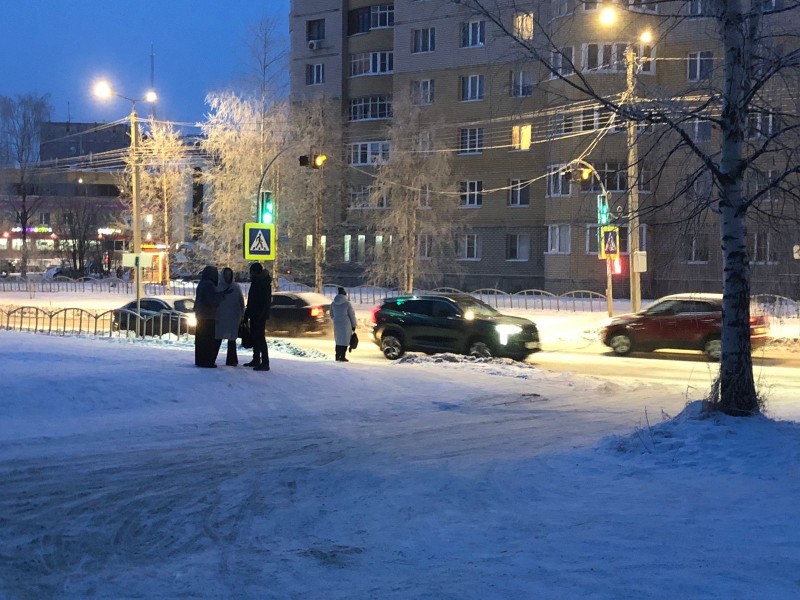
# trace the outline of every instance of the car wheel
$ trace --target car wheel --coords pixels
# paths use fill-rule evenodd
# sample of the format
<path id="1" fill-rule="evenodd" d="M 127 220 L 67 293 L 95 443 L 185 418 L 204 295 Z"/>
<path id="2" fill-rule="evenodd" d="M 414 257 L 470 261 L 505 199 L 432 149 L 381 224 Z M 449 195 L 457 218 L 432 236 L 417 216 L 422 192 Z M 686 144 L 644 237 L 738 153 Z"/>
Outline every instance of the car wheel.
<path id="1" fill-rule="evenodd" d="M 404 353 L 404 348 L 401 340 L 396 336 L 392 334 L 386 334 L 381 339 L 381 350 L 385 357 L 390 360 L 398 360 Z"/>
<path id="2" fill-rule="evenodd" d="M 717 338 L 711 338 L 706 340 L 703 350 L 709 360 L 717 362 L 720 360 L 722 347 L 721 344 L 721 339 Z"/>
<path id="3" fill-rule="evenodd" d="M 491 358 L 493 355 L 492 350 L 489 344 L 482 340 L 476 340 L 471 342 L 468 350 L 468 355 L 473 356 L 479 358 Z"/>
<path id="4" fill-rule="evenodd" d="M 286 327 L 288 337 L 299 337 L 303 334 L 302 326 L 295 324 L 291 324 Z"/>
<path id="5" fill-rule="evenodd" d="M 631 352 L 633 348 L 633 342 L 628 334 L 621 332 L 613 334 L 609 340 L 609 345 L 615 354 L 620 355 L 625 355 Z"/>

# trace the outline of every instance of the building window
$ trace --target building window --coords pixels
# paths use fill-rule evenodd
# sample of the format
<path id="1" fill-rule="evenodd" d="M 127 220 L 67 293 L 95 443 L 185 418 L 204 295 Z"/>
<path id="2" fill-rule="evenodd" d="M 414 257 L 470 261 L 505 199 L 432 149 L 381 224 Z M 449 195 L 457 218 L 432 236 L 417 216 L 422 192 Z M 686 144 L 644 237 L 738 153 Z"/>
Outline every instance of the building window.
<path id="1" fill-rule="evenodd" d="M 564 164 L 557 164 L 548 166 L 547 187 L 547 197 L 554 197 L 570 196 L 571 192 L 570 181 L 568 174 L 568 170 Z"/>
<path id="2" fill-rule="evenodd" d="M 506 260 L 513 261 L 529 261 L 530 243 L 530 238 L 529 234 L 508 234 L 506 237 Z"/>
<path id="3" fill-rule="evenodd" d="M 482 206 L 482 181 L 463 181 L 459 183 L 460 193 L 460 207 L 478 207 Z"/>
<path id="4" fill-rule="evenodd" d="M 523 125 L 518 125 L 512 126 L 512 150 L 529 150 L 531 146 L 532 125 L 528 124 Z"/>
<path id="5" fill-rule="evenodd" d="M 357 257 L 356 259 L 358 263 L 364 263 L 366 254 L 366 235 L 358 235 L 357 240 Z"/>
<path id="6" fill-rule="evenodd" d="M 659 0 L 629 0 L 629 6 L 632 11 L 642 12 L 657 13 L 657 4 Z"/>
<path id="7" fill-rule="evenodd" d="M 689 5 L 688 7 L 689 15 L 697 17 L 701 16 L 705 16 L 708 8 L 707 5 L 708 0 L 689 0 Z"/>
<path id="8" fill-rule="evenodd" d="M 534 36 L 534 15 L 531 13 L 517 13 L 514 17 L 514 35 L 517 39 L 524 40 L 532 40 Z"/>
<path id="9" fill-rule="evenodd" d="M 459 260 L 477 260 L 480 258 L 478 238 L 477 234 L 466 234 L 457 237 L 456 244 L 456 255 Z"/>
<path id="10" fill-rule="evenodd" d="M 305 237 L 305 246 L 304 250 L 306 256 L 313 256 L 313 235 L 307 234 Z"/>
<path id="11" fill-rule="evenodd" d="M 557 78 L 558 75 L 563 76 L 574 74 L 573 55 L 573 47 L 565 47 L 558 51 L 551 51 L 551 63 L 552 71 L 550 75 L 551 79 Z"/>
<path id="12" fill-rule="evenodd" d="M 435 28 L 424 28 L 420 29 L 412 29 L 412 53 L 434 52 L 435 48 Z"/>
<path id="13" fill-rule="evenodd" d="M 591 176 L 586 180 L 581 180 L 581 192 L 601 192 L 604 186 L 609 191 L 622 192 L 628 190 L 627 179 L 627 166 L 619 162 L 605 162 L 603 163 L 596 163 L 594 166 L 597 177 Z"/>
<path id="14" fill-rule="evenodd" d="M 644 74 L 653 74 L 655 67 L 655 46 L 647 44 L 639 44 L 635 47 L 638 59 L 638 72 Z"/>
<path id="15" fill-rule="evenodd" d="M 360 53 L 351 55 L 350 64 L 350 77 L 369 75 L 393 73 L 393 52 L 389 51 L 379 51 L 381 52 Z"/>
<path id="16" fill-rule="evenodd" d="M 748 234 L 748 244 L 751 254 L 753 263 L 762 264 L 778 264 L 778 256 L 772 240 L 771 232 L 767 228 L 760 227 L 754 232 Z"/>
<path id="17" fill-rule="evenodd" d="M 556 115 L 558 116 L 551 117 L 549 121 L 550 139 L 552 139 L 560 136 L 572 134 L 574 131 L 574 123 L 572 115 Z"/>
<path id="18" fill-rule="evenodd" d="M 530 205 L 530 186 L 529 181 L 520 179 L 511 179 L 509 183 L 509 188 L 508 205 L 513 207 L 528 206 Z"/>
<path id="19" fill-rule="evenodd" d="M 460 101 L 476 101 L 483 100 L 484 96 L 484 76 L 482 75 L 473 74 L 473 75 L 464 76 L 460 77 Z"/>
<path id="20" fill-rule="evenodd" d="M 306 41 L 319 41 L 325 39 L 325 19 L 318 19 L 306 21 L 307 30 Z"/>
<path id="21" fill-rule="evenodd" d="M 774 113 L 757 111 L 752 111 L 748 113 L 748 125 L 746 134 L 748 139 L 753 139 L 766 137 L 772 135 L 775 117 Z"/>
<path id="22" fill-rule="evenodd" d="M 428 209 L 432 208 L 431 199 L 431 188 L 429 184 L 423 184 L 417 191 L 417 204 L 418 208 L 424 209 Z"/>
<path id="23" fill-rule="evenodd" d="M 348 35 L 354 35 L 363 33 L 367 33 L 370 29 L 371 15 L 370 7 L 364 7 L 348 11 Z"/>
<path id="24" fill-rule="evenodd" d="M 51 224 L 50 213 L 48 212 L 43 212 L 39 213 L 39 225 L 44 226 L 48 226 Z"/>
<path id="25" fill-rule="evenodd" d="M 483 150 L 483 128 L 464 128 L 460 130 L 460 137 L 459 154 L 480 154 Z"/>
<path id="26" fill-rule="evenodd" d="M 518 70 L 516 71 L 512 71 L 510 77 L 510 96 L 515 97 L 526 97 L 532 95 L 533 87 L 533 77 L 532 72 L 524 70 Z"/>
<path id="27" fill-rule="evenodd" d="M 382 257 L 383 253 L 383 235 L 376 235 L 374 242 L 374 251 L 375 259 L 378 260 Z"/>
<path id="28" fill-rule="evenodd" d="M 704 264 L 709 262 L 709 235 L 706 233 L 694 233 L 696 234 L 686 236 L 684 243 L 684 247 L 686 251 L 686 262 L 690 264 Z"/>
<path id="29" fill-rule="evenodd" d="M 318 85 L 324 83 L 324 63 L 319 63 L 315 64 L 306 64 L 306 85 Z"/>
<path id="30" fill-rule="evenodd" d="M 767 171 L 747 171 L 745 175 L 745 193 L 747 197 L 752 199 L 758 204 L 765 202 L 772 202 L 777 188 L 771 186 L 775 171 L 769 170 Z"/>
<path id="31" fill-rule="evenodd" d="M 351 262 L 352 256 L 351 258 L 352 235 L 346 234 L 343 241 L 343 262 L 347 263 Z"/>
<path id="32" fill-rule="evenodd" d="M 485 43 L 485 21 L 478 20 L 462 23 L 461 48 L 474 47 L 482 47 Z"/>
<path id="33" fill-rule="evenodd" d="M 435 95 L 435 82 L 431 79 L 425 79 L 427 80 L 412 81 L 411 84 L 412 100 L 415 105 L 428 105 L 433 104 Z"/>
<path id="34" fill-rule="evenodd" d="M 689 134 L 695 142 L 710 142 L 712 126 L 711 121 L 699 118 L 695 118 L 689 122 Z"/>
<path id="35" fill-rule="evenodd" d="M 429 153 L 433 151 L 433 138 L 430 131 L 422 131 L 415 135 L 414 136 L 414 146 L 417 152 L 424 153 Z"/>
<path id="36" fill-rule="evenodd" d="M 394 4 L 388 4 L 386 5 L 376 5 L 371 7 L 370 29 L 390 28 L 394 26 Z"/>
<path id="37" fill-rule="evenodd" d="M 351 99 L 349 105 L 349 120 L 352 121 L 387 119 L 392 117 L 392 101 L 390 97 L 381 95 L 377 96 L 369 96 Z"/>
<path id="38" fill-rule="evenodd" d="M 569 0 L 551 0 L 551 7 L 552 17 L 556 18 L 565 16 L 569 14 Z"/>
<path id="39" fill-rule="evenodd" d="M 418 257 L 421 259 L 430 259 L 432 255 L 432 240 L 430 234 L 423 234 L 418 237 Z"/>
<path id="40" fill-rule="evenodd" d="M 604 72 L 608 73 L 615 72 L 623 72 L 626 70 L 625 57 L 626 43 L 619 42 L 615 43 L 588 43 L 583 45 L 583 67 L 584 71 Z"/>
<path id="41" fill-rule="evenodd" d="M 585 0 L 582 2 L 584 11 L 593 11 L 598 9 L 599 0 Z"/>
<path id="42" fill-rule="evenodd" d="M 385 162 L 389 160 L 390 152 L 390 141 L 372 141 L 370 142 L 362 142 L 350 144 L 350 149 L 349 164 L 354 165 L 371 165 Z"/>
<path id="43" fill-rule="evenodd" d="M 711 79 L 713 71 L 713 51 L 699 51 L 689 53 L 687 60 L 687 75 L 688 81 L 694 82 L 698 81 Z"/>
<path id="44" fill-rule="evenodd" d="M 569 224 L 554 224 L 548 226 L 548 254 L 569 254 L 571 250 L 570 237 L 571 228 Z"/>

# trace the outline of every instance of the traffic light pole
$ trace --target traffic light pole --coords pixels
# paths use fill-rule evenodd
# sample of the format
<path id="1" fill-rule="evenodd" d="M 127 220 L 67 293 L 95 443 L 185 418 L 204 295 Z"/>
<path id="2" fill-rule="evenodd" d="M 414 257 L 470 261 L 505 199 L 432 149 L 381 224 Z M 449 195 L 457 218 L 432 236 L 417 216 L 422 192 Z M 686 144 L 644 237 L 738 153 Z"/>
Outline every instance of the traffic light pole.
<path id="1" fill-rule="evenodd" d="M 631 312 L 635 313 L 640 310 L 641 300 L 641 289 L 640 274 L 637 269 L 636 259 L 640 249 L 639 220 L 639 202 L 637 173 L 638 163 L 638 149 L 636 137 L 636 124 L 632 119 L 628 119 L 627 126 L 627 145 L 628 149 L 627 166 L 627 181 L 629 193 L 629 267 Z M 627 85 L 626 94 L 628 103 L 633 103 L 635 91 L 635 74 L 636 62 L 632 45 L 628 44 L 625 51 L 626 65 L 626 81 Z"/>
<path id="2" fill-rule="evenodd" d="M 601 188 L 601 192 L 606 200 L 606 204 L 608 203 L 609 195 L 603 181 L 592 164 L 582 159 L 574 159 L 567 164 L 567 169 L 577 165 L 588 170 L 597 180 Z M 607 309 L 609 318 L 613 316 L 613 284 L 611 259 L 606 257 L 606 287 Z M 600 234 L 600 228 L 601 224 L 598 221 L 598 252 L 600 251 L 599 244 L 601 243 Z"/>

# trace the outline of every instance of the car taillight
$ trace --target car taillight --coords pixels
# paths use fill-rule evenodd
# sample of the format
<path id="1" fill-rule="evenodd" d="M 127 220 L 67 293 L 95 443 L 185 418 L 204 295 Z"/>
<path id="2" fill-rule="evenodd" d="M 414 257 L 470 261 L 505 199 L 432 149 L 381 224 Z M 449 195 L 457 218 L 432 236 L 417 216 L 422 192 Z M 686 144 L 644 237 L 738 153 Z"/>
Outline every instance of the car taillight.
<path id="1" fill-rule="evenodd" d="M 310 307 L 310 315 L 313 317 L 318 317 L 323 315 L 324 313 L 323 308 L 320 306 L 313 306 L 315 307 Z"/>
<path id="2" fill-rule="evenodd" d="M 756 325 L 765 325 L 769 324 L 765 316 L 761 315 L 762 316 L 751 316 L 750 319 L 750 324 L 751 326 Z"/>
<path id="3" fill-rule="evenodd" d="M 375 306 L 371 312 L 371 323 L 376 324 L 377 324 L 377 313 L 380 311 L 381 307 L 379 306 Z"/>

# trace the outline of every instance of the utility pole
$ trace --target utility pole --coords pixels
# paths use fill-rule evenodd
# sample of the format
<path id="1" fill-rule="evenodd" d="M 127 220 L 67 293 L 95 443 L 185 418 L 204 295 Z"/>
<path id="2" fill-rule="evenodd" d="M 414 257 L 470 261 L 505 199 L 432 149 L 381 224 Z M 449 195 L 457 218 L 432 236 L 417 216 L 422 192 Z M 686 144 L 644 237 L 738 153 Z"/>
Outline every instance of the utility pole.
<path id="1" fill-rule="evenodd" d="M 641 289 L 640 274 L 637 268 L 637 258 L 640 248 L 639 221 L 639 201 L 637 172 L 638 168 L 638 150 L 636 136 L 636 122 L 628 117 L 627 124 L 627 182 L 629 190 L 629 204 L 628 208 L 629 218 L 629 269 L 631 312 L 639 312 L 641 303 Z M 626 92 L 627 102 L 632 106 L 635 98 L 635 79 L 636 59 L 632 43 L 626 46 L 625 57 L 627 70 L 626 75 Z"/>

